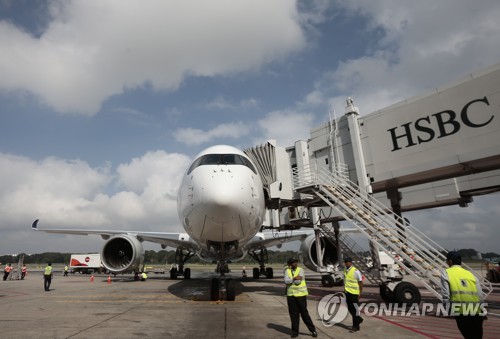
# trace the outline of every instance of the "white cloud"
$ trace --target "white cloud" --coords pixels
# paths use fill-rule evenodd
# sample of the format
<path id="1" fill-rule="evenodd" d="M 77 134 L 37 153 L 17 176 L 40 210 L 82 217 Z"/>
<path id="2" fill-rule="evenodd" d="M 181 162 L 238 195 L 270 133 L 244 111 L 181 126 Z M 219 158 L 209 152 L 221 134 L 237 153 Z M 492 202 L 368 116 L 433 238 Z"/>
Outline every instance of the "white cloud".
<path id="1" fill-rule="evenodd" d="M 206 108 L 210 109 L 227 110 L 232 110 L 237 111 L 241 109 L 246 109 L 256 107 L 258 106 L 258 102 L 256 99 L 252 98 L 242 100 L 238 103 L 234 103 L 230 100 L 222 96 L 218 96 L 212 101 L 207 104 Z"/>
<path id="2" fill-rule="evenodd" d="M 250 133 L 250 127 L 241 122 L 237 122 L 233 123 L 221 124 L 207 131 L 193 128 L 186 128 L 177 130 L 174 134 L 176 140 L 187 145 L 199 145 L 213 141 L 222 138 L 226 138 L 237 139 L 247 135 Z"/>
<path id="3" fill-rule="evenodd" d="M 271 139 L 276 139 L 278 146 L 285 147 L 292 146 L 296 140 L 307 140 L 309 137 L 309 131 L 312 126 L 313 128 L 314 116 L 312 113 L 301 113 L 293 111 L 275 111 L 269 113 L 264 118 L 259 120 L 257 123 L 261 130 L 261 136 L 257 139 L 253 140 L 255 144 L 262 144 Z"/>
<path id="4" fill-rule="evenodd" d="M 189 157 L 181 154 L 168 154 L 162 151 L 149 152 L 142 157 L 133 159 L 129 164 L 120 164 L 115 174 L 108 168 L 91 168 L 87 163 L 78 160 L 70 161 L 54 158 L 48 158 L 37 162 L 27 158 L 0 153 L 0 177 L 6 179 L 0 188 L 0 226 L 2 230 L 2 253 L 23 252 L 31 253 L 35 251 L 50 250 L 72 251 L 83 250 L 102 243 L 98 237 L 83 241 L 77 236 L 41 237 L 32 233 L 27 238 L 25 233 L 34 219 L 40 218 L 41 227 L 79 228 L 172 231 L 182 231 L 177 215 L 176 194 L 181 178 L 190 161 Z M 5 242 L 4 239 L 17 239 L 17 241 Z M 115 182 L 119 189 L 113 193 L 108 193 L 116 189 Z"/>
<path id="5" fill-rule="evenodd" d="M 234 108 L 234 106 L 230 101 L 225 98 L 221 96 L 219 96 L 216 98 L 211 102 L 206 105 L 207 108 L 212 109 L 230 109 Z"/>
<path id="6" fill-rule="evenodd" d="M 53 2 L 53 19 L 40 37 L 35 37 L 6 21 L 0 21 L 0 90 L 27 90 L 39 96 L 43 102 L 61 112 L 73 112 L 91 115 L 96 113 L 106 98 L 146 84 L 156 90 L 175 90 L 186 75 L 203 76 L 225 75 L 258 68 L 262 65 L 281 58 L 304 47 L 305 39 L 299 23 L 295 1 L 281 0 L 272 1 L 258 0 L 248 2 L 219 0 L 207 1 L 150 1 L 146 3 L 139 0 L 121 1 L 79 0 L 68 2 Z"/>
<path id="7" fill-rule="evenodd" d="M 420 230 L 447 250 L 466 248 L 472 248 L 484 252 L 490 251 L 500 253 L 498 230 L 497 224 L 500 217 L 500 209 L 498 202 L 500 197 L 497 193 L 492 195 L 482 196 L 474 198 L 474 202 L 464 209 L 457 206 L 451 206 L 438 208 L 422 211 L 409 212 L 404 215 L 410 218 L 411 224 Z"/>
<path id="8" fill-rule="evenodd" d="M 471 72 L 500 61 L 500 51 L 497 47 L 500 43 L 500 4 L 493 0 L 482 1 L 478 3 L 462 0 L 431 2 L 411 2 L 401 6 L 398 2 L 391 0 L 379 1 L 355 0 L 350 2 L 336 1 L 337 9 L 343 8 L 347 10 L 347 15 L 361 15 L 367 20 L 366 27 L 367 33 L 380 32 L 381 38 L 362 57 L 350 59 L 340 63 L 337 69 L 324 75 L 318 82 L 315 89 L 304 101 L 310 101 L 320 97 L 328 98 L 328 105 L 343 112 L 345 97 L 352 96 L 363 115 L 436 87 L 444 85 Z"/>

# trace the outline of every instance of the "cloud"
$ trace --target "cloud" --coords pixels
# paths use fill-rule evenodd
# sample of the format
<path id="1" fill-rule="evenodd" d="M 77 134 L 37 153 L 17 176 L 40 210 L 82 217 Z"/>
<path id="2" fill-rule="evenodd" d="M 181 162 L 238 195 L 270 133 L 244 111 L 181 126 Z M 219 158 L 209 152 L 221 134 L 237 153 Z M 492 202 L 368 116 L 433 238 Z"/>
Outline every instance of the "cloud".
<path id="1" fill-rule="evenodd" d="M 468 73 L 499 62 L 500 58 L 500 23 L 497 19 L 500 15 L 500 6 L 495 0 L 483 1 L 480 6 L 465 0 L 430 2 L 423 4 L 419 2 L 408 3 L 403 6 L 398 6 L 391 0 L 373 2 L 368 0 L 355 0 L 350 2 L 336 1 L 337 10 L 343 9 L 348 17 L 362 16 L 366 21 L 361 33 L 374 38 L 361 56 L 340 62 L 337 68 L 324 74 L 304 101 L 317 104 L 317 98 L 323 98 L 328 106 L 342 112 L 345 106 L 345 97 L 352 96 L 363 115 L 394 103 L 443 85 L 462 77 Z"/>
<path id="2" fill-rule="evenodd" d="M 76 251 L 78 249 L 86 251 L 98 244 L 102 245 L 98 237 L 83 241 L 81 237 L 69 236 L 61 236 L 53 238 L 44 238 L 32 233 L 27 237 L 25 236 L 33 219 L 40 218 L 41 227 L 79 228 L 166 231 L 182 231 L 177 214 L 176 195 L 181 178 L 190 161 L 190 157 L 180 154 L 169 154 L 162 151 L 147 152 L 143 157 L 132 159 L 130 163 L 120 164 L 114 173 L 109 167 L 101 168 L 93 168 L 83 161 L 77 160 L 64 160 L 52 157 L 37 161 L 27 158 L 0 153 L 0 177 L 7 178 L 0 188 L 0 225 L 2 233 L 2 253 L 26 252 L 30 253 L 46 250 Z M 3 239 L 18 239 L 8 243 Z"/>
<path id="3" fill-rule="evenodd" d="M 126 190 L 131 191 L 137 194 L 148 194 L 160 198 L 160 193 L 175 199 L 180 182 L 183 174 L 190 162 L 190 158 L 184 155 L 176 153 L 168 154 L 163 151 L 155 151 L 153 152 L 148 152 L 140 158 L 133 158 L 130 163 L 119 165 L 117 169 L 118 181 Z"/>
<path id="4" fill-rule="evenodd" d="M 63 218 L 76 211 L 85 209 L 92 197 L 103 189 L 111 180 L 108 168 L 100 169 L 92 169 L 86 163 L 79 160 L 67 161 L 51 157 L 38 162 L 22 157 L 5 154 L 0 154 L 0 174 L 2 178 L 8 178 L 2 186 L 0 196 L 0 213 L 5 224 L 17 223 L 27 216 L 40 215 L 58 215 L 58 218 Z M 75 220 L 82 215 L 75 215 Z"/>
<path id="5" fill-rule="evenodd" d="M 52 2 L 52 19 L 38 38 L 6 21 L 0 21 L 0 90 L 25 90 L 36 94 L 41 101 L 60 112 L 71 112 L 90 115 L 97 113 L 104 100 L 113 95 L 144 86 L 150 86 L 155 90 L 176 90 L 186 76 L 208 76 L 227 75 L 259 68 L 264 64 L 277 60 L 304 47 L 305 39 L 299 20 L 295 1 L 288 0 L 239 2 L 216 0 L 210 2 L 190 0 L 178 2 L 133 0 L 124 2 L 87 0 L 64 2 Z"/>
<path id="6" fill-rule="evenodd" d="M 236 122 L 234 123 L 221 124 L 207 131 L 204 131 L 200 129 L 190 128 L 179 129 L 174 134 L 175 139 L 179 142 L 191 146 L 195 146 L 214 141 L 215 140 L 225 138 L 238 139 L 251 133 L 249 127 L 242 122 Z"/>
<path id="7" fill-rule="evenodd" d="M 261 137 L 255 138 L 254 143 L 259 144 L 265 143 L 268 139 L 273 139 L 277 141 L 278 146 L 285 147 L 292 145 L 298 140 L 307 140 L 309 137 L 309 131 L 314 122 L 314 115 L 311 113 L 301 113 L 293 111 L 275 111 L 267 114 L 264 118 L 256 122 L 261 131 Z"/>
<path id="8" fill-rule="evenodd" d="M 211 102 L 206 105 L 206 108 L 210 109 L 225 110 L 237 110 L 244 109 L 253 108 L 258 106 L 258 101 L 252 98 L 248 99 L 241 100 L 240 102 L 235 104 L 226 98 L 222 96 L 218 96 Z"/>
<path id="9" fill-rule="evenodd" d="M 498 245 L 499 240 L 497 226 L 497 221 L 500 217 L 500 210 L 498 202 L 500 194 L 491 194 L 491 195 L 475 197 L 474 202 L 465 208 L 454 206 L 443 207 L 422 211 L 409 212 L 404 215 L 410 219 L 413 226 L 419 229 L 433 240 L 448 250 L 467 248 L 472 248 L 482 252 L 486 252 L 490 251 L 500 253 Z"/>

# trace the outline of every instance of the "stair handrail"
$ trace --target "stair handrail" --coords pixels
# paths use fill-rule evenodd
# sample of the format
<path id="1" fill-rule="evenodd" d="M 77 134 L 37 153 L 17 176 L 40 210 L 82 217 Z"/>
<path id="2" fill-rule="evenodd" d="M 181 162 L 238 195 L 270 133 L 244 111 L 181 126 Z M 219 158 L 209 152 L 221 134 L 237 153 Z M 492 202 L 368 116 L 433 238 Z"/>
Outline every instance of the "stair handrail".
<path id="1" fill-rule="evenodd" d="M 446 250 L 415 227 L 406 225 L 401 222 L 390 209 L 371 196 L 360 190 L 358 186 L 352 182 L 346 179 L 341 179 L 334 173 L 322 169 L 318 171 L 312 171 L 309 165 L 306 166 L 294 168 L 293 173 L 294 188 L 298 190 L 303 187 L 324 185 L 331 186 L 339 191 L 346 198 L 358 208 L 370 216 L 381 221 L 386 221 L 383 225 L 388 233 L 400 242 L 405 244 L 414 254 L 418 255 L 419 260 L 430 266 L 425 267 L 416 261 L 401 248 L 393 244 L 391 240 L 383 234 L 377 234 L 377 230 L 369 225 L 365 225 L 372 234 L 369 234 L 362 230 L 360 231 L 370 238 L 374 236 L 378 238 L 386 245 L 381 247 L 389 256 L 394 257 L 385 247 L 389 247 L 398 254 L 405 259 L 415 267 L 419 269 L 419 273 L 428 277 L 437 287 L 441 282 L 433 275 L 429 275 L 429 270 L 446 269 L 445 257 Z M 481 283 L 482 288 L 486 296 L 492 291 L 491 283 L 481 277 L 476 275 L 473 270 L 464 264 L 463 266 L 471 271 Z M 363 202 L 369 201 L 370 209 L 367 209 Z M 353 220 L 347 215 L 339 210 L 347 220 Z M 343 206 L 344 209 L 349 210 L 348 206 Z M 403 229 L 406 235 L 401 235 Z M 409 233 L 410 237 L 405 236 Z M 432 289 L 435 294 L 438 293 Z M 358 200 L 362 198 L 362 202 Z M 389 218 L 391 220 L 383 220 Z M 402 262 L 401 264 L 406 267 Z"/>

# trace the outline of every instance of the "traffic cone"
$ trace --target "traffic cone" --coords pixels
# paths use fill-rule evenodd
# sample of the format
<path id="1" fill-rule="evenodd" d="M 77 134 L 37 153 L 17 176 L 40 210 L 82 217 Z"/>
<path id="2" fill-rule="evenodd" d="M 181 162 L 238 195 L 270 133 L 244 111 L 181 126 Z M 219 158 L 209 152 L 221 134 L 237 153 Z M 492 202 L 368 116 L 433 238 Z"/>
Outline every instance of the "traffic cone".
<path id="1" fill-rule="evenodd" d="M 107 283 L 110 284 L 111 284 L 111 278 L 112 277 L 108 276 Z"/>
<path id="2" fill-rule="evenodd" d="M 93 283 L 94 281 L 94 276 L 91 276 L 90 281 L 91 282 Z"/>

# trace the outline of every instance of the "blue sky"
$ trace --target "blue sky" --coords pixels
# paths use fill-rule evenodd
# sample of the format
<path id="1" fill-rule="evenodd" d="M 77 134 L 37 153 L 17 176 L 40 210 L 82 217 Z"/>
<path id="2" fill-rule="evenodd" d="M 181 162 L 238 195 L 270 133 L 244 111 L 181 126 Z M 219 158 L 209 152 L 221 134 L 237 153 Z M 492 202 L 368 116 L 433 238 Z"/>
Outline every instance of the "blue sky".
<path id="1" fill-rule="evenodd" d="M 181 231 L 176 210 L 176 193 L 180 177 L 194 155 L 212 144 L 226 143 L 242 148 L 257 145 L 275 138 L 280 146 L 289 146 L 296 140 L 309 138 L 309 129 L 327 121 L 329 111 L 343 112 L 345 96 L 353 96 L 363 115 L 409 97 L 417 95 L 500 61 L 500 3 L 493 1 L 444 0 L 440 1 L 293 1 L 289 0 L 213 1 L 46 1 L 0 0 L 0 229 L 0 253 L 55 251 L 99 251 L 101 239 L 37 234 L 27 229 L 35 218 L 41 218 L 41 226 Z M 414 224 L 447 248 L 471 248 L 500 252 L 497 221 L 500 217 L 498 195 L 478 198 L 469 208 L 451 207 L 411 213 Z"/>

